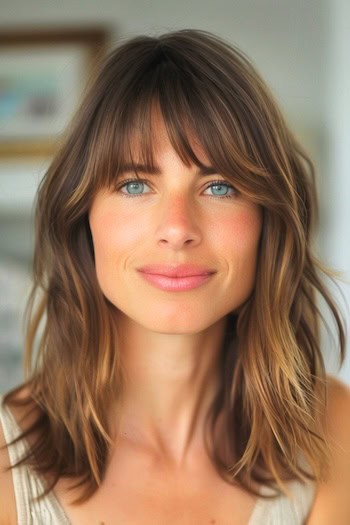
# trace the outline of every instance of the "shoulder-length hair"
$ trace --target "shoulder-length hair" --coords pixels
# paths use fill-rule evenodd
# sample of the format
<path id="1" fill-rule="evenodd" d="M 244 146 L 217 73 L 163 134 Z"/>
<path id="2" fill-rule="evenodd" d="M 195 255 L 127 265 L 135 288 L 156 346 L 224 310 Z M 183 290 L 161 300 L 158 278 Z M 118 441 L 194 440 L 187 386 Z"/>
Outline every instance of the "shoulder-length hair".
<path id="1" fill-rule="evenodd" d="M 18 439 L 35 432 L 35 443 L 18 464 L 32 465 L 39 474 L 51 474 L 52 480 L 43 495 L 53 488 L 60 477 L 71 478 L 82 491 L 75 503 L 84 502 L 97 490 L 104 478 L 113 437 L 108 417 L 110 407 L 120 406 L 124 378 L 113 318 L 113 306 L 103 295 L 97 281 L 88 213 L 96 190 L 115 185 L 120 165 L 127 163 L 135 164 L 135 152 L 131 147 L 134 137 L 138 138 L 137 154 L 147 166 L 154 166 L 151 122 L 155 105 L 160 110 L 172 145 L 184 164 L 202 166 L 192 147 L 191 138 L 195 137 L 203 148 L 212 165 L 244 195 L 263 209 L 263 223 L 254 291 L 237 313 L 230 315 L 221 355 L 221 386 L 207 417 L 207 449 L 220 476 L 229 483 L 237 483 L 255 495 L 254 483 L 265 484 L 288 493 L 283 480 L 296 479 L 303 481 L 324 479 L 328 468 L 329 451 L 320 420 L 327 404 L 326 374 L 320 343 L 320 311 L 317 298 L 324 300 L 334 318 L 339 342 L 340 361 L 345 360 L 344 325 L 338 308 L 322 280 L 323 273 L 332 278 L 332 274 L 312 253 L 312 234 L 317 218 L 317 206 L 314 165 L 289 129 L 269 89 L 244 54 L 218 37 L 206 31 L 185 29 L 156 37 L 139 36 L 122 43 L 105 58 L 91 83 L 62 144 L 39 187 L 36 206 L 36 236 L 33 273 L 33 287 L 27 309 L 25 371 L 30 393 L 26 401 L 40 409 L 40 415 Z M 213 430 L 220 411 L 224 420 L 225 454 L 217 447 Z M 18 387 L 5 396 L 6 403 L 15 405 Z M 307 469 L 298 459 L 306 459 Z"/>

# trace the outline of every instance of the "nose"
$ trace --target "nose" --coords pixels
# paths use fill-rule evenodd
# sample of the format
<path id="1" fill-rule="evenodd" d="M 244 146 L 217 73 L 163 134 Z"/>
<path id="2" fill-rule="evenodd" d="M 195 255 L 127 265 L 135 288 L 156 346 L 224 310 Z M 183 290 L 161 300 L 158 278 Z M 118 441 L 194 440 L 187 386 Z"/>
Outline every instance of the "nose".
<path id="1" fill-rule="evenodd" d="M 175 195 L 174 193 L 164 198 L 161 210 L 157 220 L 158 221 L 157 234 L 158 243 L 176 250 L 182 249 L 186 245 L 195 246 L 200 242 L 201 238 L 200 229 L 198 223 L 198 213 L 196 214 L 193 203 L 189 198 L 182 194 Z"/>

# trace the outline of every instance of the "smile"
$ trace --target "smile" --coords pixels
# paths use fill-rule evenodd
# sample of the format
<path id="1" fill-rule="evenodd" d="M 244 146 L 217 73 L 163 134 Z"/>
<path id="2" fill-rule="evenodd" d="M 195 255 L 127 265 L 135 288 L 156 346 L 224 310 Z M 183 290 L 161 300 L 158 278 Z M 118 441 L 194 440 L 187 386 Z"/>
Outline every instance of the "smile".
<path id="1" fill-rule="evenodd" d="M 204 284 L 211 278 L 213 274 L 199 275 L 190 276 L 184 277 L 170 277 L 163 275 L 153 274 L 140 272 L 143 278 L 156 287 L 163 290 L 168 291 L 184 291 L 193 289 L 198 287 Z"/>

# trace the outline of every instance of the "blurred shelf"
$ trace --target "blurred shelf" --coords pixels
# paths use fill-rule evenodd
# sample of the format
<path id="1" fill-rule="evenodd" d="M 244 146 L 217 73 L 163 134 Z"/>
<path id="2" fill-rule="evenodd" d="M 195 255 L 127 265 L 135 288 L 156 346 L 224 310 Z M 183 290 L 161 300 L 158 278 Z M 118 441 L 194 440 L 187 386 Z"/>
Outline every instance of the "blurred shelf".
<path id="1" fill-rule="evenodd" d="M 0 220 L 2 220 L 2 216 L 18 216 L 31 214 L 34 200 L 38 185 L 46 170 L 51 160 L 47 159 L 36 161 L 28 158 L 28 160 L 0 162 Z"/>

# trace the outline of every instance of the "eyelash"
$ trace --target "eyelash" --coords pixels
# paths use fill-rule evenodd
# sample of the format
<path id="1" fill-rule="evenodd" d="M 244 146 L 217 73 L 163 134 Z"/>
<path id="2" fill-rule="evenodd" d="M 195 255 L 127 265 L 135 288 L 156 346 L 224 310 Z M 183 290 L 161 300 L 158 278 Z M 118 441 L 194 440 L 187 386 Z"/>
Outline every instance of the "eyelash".
<path id="1" fill-rule="evenodd" d="M 226 182 L 221 180 L 216 181 L 212 182 L 204 189 L 206 190 L 213 186 L 226 186 L 234 191 L 234 193 L 226 195 L 218 196 L 209 196 L 209 198 L 219 199 L 228 198 L 234 198 L 237 194 L 237 190 L 230 184 Z M 123 183 L 116 187 L 116 191 L 119 191 L 130 182 L 145 183 L 148 185 L 147 179 L 141 179 L 134 178 L 124 181 Z M 129 194 L 120 192 L 123 196 L 128 197 L 136 197 L 143 196 L 143 193 L 137 194 Z"/>

